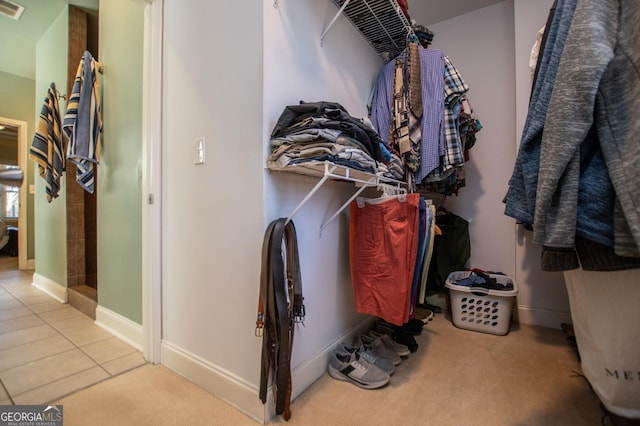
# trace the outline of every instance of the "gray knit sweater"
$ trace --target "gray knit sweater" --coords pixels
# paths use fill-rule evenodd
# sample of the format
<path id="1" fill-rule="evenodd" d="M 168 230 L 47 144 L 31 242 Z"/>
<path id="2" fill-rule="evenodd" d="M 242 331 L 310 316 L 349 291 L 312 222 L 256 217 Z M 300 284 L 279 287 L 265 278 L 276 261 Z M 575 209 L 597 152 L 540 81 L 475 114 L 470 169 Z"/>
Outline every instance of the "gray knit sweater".
<path id="1" fill-rule="evenodd" d="M 579 183 L 580 146 L 594 123 L 602 151 L 616 195 L 615 223 L 615 253 L 621 256 L 640 257 L 640 131 L 640 32 L 637 27 L 640 20 L 640 0 L 578 0 L 558 71 L 546 118 L 542 140 L 535 212 L 534 241 L 543 244 L 552 253 L 573 247 L 576 227 L 576 214 Z"/>

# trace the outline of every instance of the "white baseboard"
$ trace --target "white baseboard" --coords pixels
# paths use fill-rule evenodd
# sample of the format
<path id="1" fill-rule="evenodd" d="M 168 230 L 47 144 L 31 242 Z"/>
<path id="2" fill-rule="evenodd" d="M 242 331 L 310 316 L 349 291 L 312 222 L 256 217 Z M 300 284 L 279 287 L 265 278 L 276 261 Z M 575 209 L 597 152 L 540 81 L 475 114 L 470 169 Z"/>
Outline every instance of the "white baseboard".
<path id="1" fill-rule="evenodd" d="M 335 350 L 340 343 L 345 342 L 352 344 L 357 340 L 360 335 L 365 334 L 370 329 L 373 319 L 367 318 L 338 338 L 326 346 L 314 355 L 294 368 L 292 372 L 292 401 L 303 392 L 320 377 L 327 372 L 327 368 L 331 352 Z M 272 395 L 273 391 L 268 393 Z"/>
<path id="2" fill-rule="evenodd" d="M 524 306 L 517 306 L 514 316 L 514 320 L 524 324 L 534 325 L 557 329 L 560 329 L 560 325 L 563 323 L 572 323 L 571 314 L 570 312 L 557 311 L 544 309 L 535 308 Z"/>
<path id="3" fill-rule="evenodd" d="M 228 403 L 260 423 L 264 423 L 265 415 L 265 407 L 259 399 L 257 388 L 231 373 L 212 364 L 196 355 L 163 340 L 161 348 L 161 356 L 162 364 L 196 384 L 212 394 Z"/>
<path id="4" fill-rule="evenodd" d="M 31 285 L 62 303 L 67 303 L 67 288 L 64 286 L 37 273 L 33 273 L 33 280 Z"/>
<path id="5" fill-rule="evenodd" d="M 112 334 L 138 350 L 142 351 L 144 339 L 143 334 L 143 326 L 121 315 L 102 306 L 98 305 L 96 308 L 96 317 L 95 324 L 100 327 L 108 331 Z"/>
<path id="6" fill-rule="evenodd" d="M 36 266 L 35 259 L 28 259 L 27 262 L 27 269 L 31 269 L 35 270 L 35 264 Z"/>
<path id="7" fill-rule="evenodd" d="M 175 371 L 236 408 L 260 423 L 267 424 L 275 415 L 275 405 L 271 386 L 267 391 L 267 402 L 263 405 L 259 398 L 259 389 L 254 385 L 248 383 L 234 375 L 168 342 L 162 342 L 162 364 Z M 292 369 L 292 401 L 319 378 L 326 373 L 330 353 L 342 342 L 354 342 L 357 336 L 369 330 L 371 323 L 371 319 L 366 319 L 312 356 L 301 364 Z"/>

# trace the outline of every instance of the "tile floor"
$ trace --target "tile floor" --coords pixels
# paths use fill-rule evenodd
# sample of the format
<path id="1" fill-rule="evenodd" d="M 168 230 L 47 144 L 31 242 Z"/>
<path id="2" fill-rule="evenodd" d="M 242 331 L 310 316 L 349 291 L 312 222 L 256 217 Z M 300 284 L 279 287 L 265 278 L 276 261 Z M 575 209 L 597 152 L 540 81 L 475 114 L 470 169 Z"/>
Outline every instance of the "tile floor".
<path id="1" fill-rule="evenodd" d="M 144 360 L 140 352 L 94 324 L 93 320 L 71 306 L 59 302 L 31 285 L 33 271 L 17 271 L 17 258 L 1 257 L 0 262 L 0 385 L 0 405 L 17 404 L 44 404 L 144 364 Z"/>

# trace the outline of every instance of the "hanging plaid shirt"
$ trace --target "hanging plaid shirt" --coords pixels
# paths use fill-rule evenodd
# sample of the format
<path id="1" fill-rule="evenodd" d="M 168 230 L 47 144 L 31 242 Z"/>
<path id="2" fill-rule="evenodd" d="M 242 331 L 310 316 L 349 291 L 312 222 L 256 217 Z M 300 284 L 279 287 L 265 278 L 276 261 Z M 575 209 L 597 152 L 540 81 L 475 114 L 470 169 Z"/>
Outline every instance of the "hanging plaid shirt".
<path id="1" fill-rule="evenodd" d="M 439 167 L 431 172 L 422 182 L 434 182 L 442 179 L 446 179 L 450 175 L 453 168 L 463 165 L 464 161 L 463 152 L 458 131 L 458 124 L 457 117 L 460 110 L 459 102 L 469 89 L 458 71 L 454 66 L 446 55 L 444 55 L 444 116 L 443 129 L 440 140 L 440 153 L 441 159 Z"/>
<path id="2" fill-rule="evenodd" d="M 458 133 L 457 120 L 459 109 L 458 103 L 469 88 L 463 80 L 460 74 L 445 54 L 445 73 L 444 77 L 445 89 L 445 136 L 445 141 L 444 164 L 454 166 L 464 164 L 463 151 Z"/>
<path id="3" fill-rule="evenodd" d="M 421 133 L 420 167 L 416 174 L 416 182 L 421 182 L 429 173 L 439 167 L 441 154 L 440 144 L 444 115 L 444 100 L 445 96 L 444 79 L 444 55 L 442 51 L 419 48 L 420 66 L 423 109 L 423 115 L 421 121 Z"/>

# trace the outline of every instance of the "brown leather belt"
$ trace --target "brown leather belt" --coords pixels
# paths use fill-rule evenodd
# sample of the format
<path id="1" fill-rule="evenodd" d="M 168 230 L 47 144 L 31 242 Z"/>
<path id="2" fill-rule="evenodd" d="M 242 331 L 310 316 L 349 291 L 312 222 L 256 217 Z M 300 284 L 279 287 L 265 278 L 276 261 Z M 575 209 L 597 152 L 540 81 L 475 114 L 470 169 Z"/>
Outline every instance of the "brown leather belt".
<path id="1" fill-rule="evenodd" d="M 255 335 L 263 338 L 260 386 L 259 396 L 264 405 L 266 401 L 268 381 L 271 373 L 277 415 L 282 415 L 286 421 L 290 418 L 291 382 L 291 369 L 290 365 L 295 323 L 303 321 L 305 314 L 298 254 L 296 231 L 293 222 L 281 218 L 272 222 L 267 228 L 262 248 L 262 262 L 260 291 Z"/>

